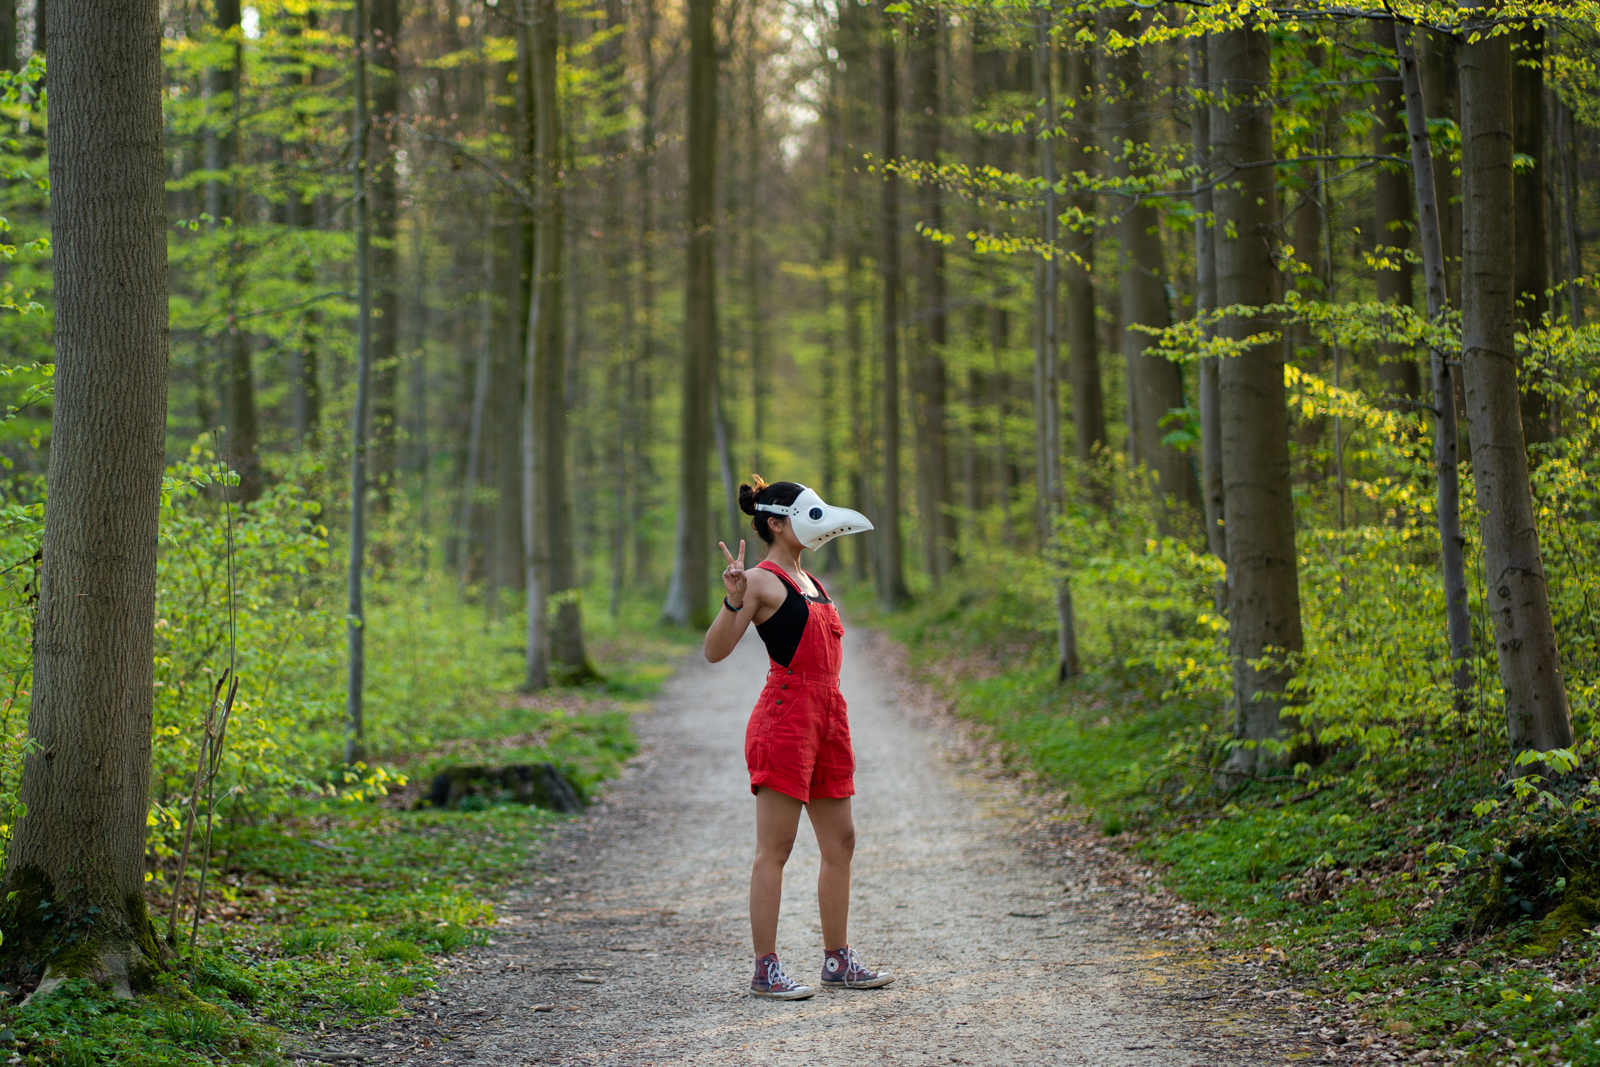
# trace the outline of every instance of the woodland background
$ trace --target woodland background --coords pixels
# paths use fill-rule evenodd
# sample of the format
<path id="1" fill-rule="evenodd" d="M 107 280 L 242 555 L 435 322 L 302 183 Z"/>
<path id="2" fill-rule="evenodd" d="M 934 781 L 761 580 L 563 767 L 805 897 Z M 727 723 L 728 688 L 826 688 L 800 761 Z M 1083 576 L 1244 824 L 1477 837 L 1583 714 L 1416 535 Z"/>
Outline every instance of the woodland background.
<path id="1" fill-rule="evenodd" d="M 624 712 L 713 608 L 714 544 L 748 535 L 733 489 L 750 471 L 803 483 L 874 518 L 878 532 L 828 545 L 814 567 L 854 608 L 910 640 L 963 708 L 1114 835 L 1138 827 L 1179 871 L 1221 812 L 1247 845 L 1237 878 L 1279 886 L 1273 907 L 1317 911 L 1400 878 L 1456 939 L 1596 923 L 1588 816 L 1600 647 L 1594 300 L 1600 16 L 1587 4 L 1420 5 L 1364 10 L 1305 2 L 1238 13 L 1192 5 L 603 0 L 371 1 L 361 23 L 350 3 L 220 1 L 161 6 L 171 334 L 156 644 L 156 732 L 147 869 L 153 901 L 188 899 L 176 867 L 206 716 L 225 668 L 241 685 L 215 787 L 234 831 L 326 796 L 370 806 L 474 745 L 553 758 L 586 790 L 631 752 Z M 45 136 L 49 51 L 40 6 L 1 4 L 4 391 L 5 702 L 0 709 L 0 838 L 18 822 L 52 408 L 53 276 Z M 1433 269 L 1407 126 L 1394 15 L 1416 47 L 1440 254 Z M 1449 772 L 1445 826 L 1344 831 Z M 1440 534 L 1439 412 L 1460 419 L 1461 541 Z M 1529 521 L 1498 535 L 1488 492 L 1521 500 Z M 1240 818 L 1319 811 L 1292 833 Z M 1515 1032 L 1562 1034 L 1577 1023 L 1558 1011 Z M 1508 622 L 1494 591 L 1514 570 L 1519 614 Z M 1499 48 L 1505 92 L 1487 92 L 1482 57 Z M 364 636 L 365 681 L 350 687 L 350 639 Z M 1218 48 L 1250 23 L 1250 55 Z M 1458 381 L 1439 403 L 1432 366 Z M 351 601 L 351 545 L 366 599 Z M 1228 898 L 1192 871 L 1193 893 Z"/>

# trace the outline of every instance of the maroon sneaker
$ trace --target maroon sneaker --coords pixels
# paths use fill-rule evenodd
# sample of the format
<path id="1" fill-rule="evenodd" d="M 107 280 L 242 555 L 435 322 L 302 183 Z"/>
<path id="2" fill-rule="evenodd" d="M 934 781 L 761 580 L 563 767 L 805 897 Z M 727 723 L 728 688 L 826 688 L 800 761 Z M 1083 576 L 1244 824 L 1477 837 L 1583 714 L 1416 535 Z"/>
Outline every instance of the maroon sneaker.
<path id="1" fill-rule="evenodd" d="M 861 964 L 854 949 L 847 946 L 843 949 L 826 951 L 820 984 L 826 988 L 872 989 L 886 986 L 894 980 L 892 973 L 871 971 Z"/>
<path id="2" fill-rule="evenodd" d="M 784 1000 L 798 1000 L 813 997 L 814 990 L 791 979 L 785 974 L 776 953 L 769 953 L 758 960 L 750 989 L 751 995 Z"/>

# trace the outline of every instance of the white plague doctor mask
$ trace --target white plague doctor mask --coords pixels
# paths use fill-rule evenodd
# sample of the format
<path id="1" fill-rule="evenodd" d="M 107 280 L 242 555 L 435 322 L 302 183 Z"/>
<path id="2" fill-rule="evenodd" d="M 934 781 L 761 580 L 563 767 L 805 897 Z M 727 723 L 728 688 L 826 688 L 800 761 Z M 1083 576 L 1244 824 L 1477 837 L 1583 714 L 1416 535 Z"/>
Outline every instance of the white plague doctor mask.
<path id="1" fill-rule="evenodd" d="M 754 510 L 778 515 L 789 519 L 797 538 L 805 548 L 815 551 L 830 540 L 840 536 L 874 530 L 871 522 L 859 512 L 825 503 L 817 492 L 801 485 L 801 491 L 791 505 L 756 504 Z"/>

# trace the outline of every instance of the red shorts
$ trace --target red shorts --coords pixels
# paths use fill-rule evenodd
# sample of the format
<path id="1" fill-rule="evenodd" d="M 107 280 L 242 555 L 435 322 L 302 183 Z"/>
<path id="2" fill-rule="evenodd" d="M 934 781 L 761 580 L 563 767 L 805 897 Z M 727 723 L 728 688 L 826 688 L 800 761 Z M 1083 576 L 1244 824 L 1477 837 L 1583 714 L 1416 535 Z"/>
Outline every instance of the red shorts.
<path id="1" fill-rule="evenodd" d="M 846 706 L 836 675 L 774 668 L 748 722 L 745 747 L 752 792 L 764 785 L 806 803 L 815 798 L 844 798 L 855 794 L 853 777 L 855 766 Z"/>

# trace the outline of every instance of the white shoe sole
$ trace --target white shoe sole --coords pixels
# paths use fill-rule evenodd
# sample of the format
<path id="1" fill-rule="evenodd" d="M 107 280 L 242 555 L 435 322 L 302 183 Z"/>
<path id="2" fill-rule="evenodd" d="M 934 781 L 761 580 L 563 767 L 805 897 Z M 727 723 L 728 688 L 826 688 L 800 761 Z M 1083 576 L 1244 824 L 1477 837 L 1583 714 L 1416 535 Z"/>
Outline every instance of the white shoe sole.
<path id="1" fill-rule="evenodd" d="M 850 983 L 842 981 L 832 981 L 824 980 L 820 983 L 823 988 L 838 989 L 873 989 L 887 986 L 895 980 L 895 975 L 880 975 L 871 981 Z"/>
<path id="2" fill-rule="evenodd" d="M 798 1000 L 807 999 L 815 995 L 815 990 L 809 987 L 801 987 L 796 990 L 784 992 L 777 992 L 750 990 L 750 996 L 783 1000 Z"/>

